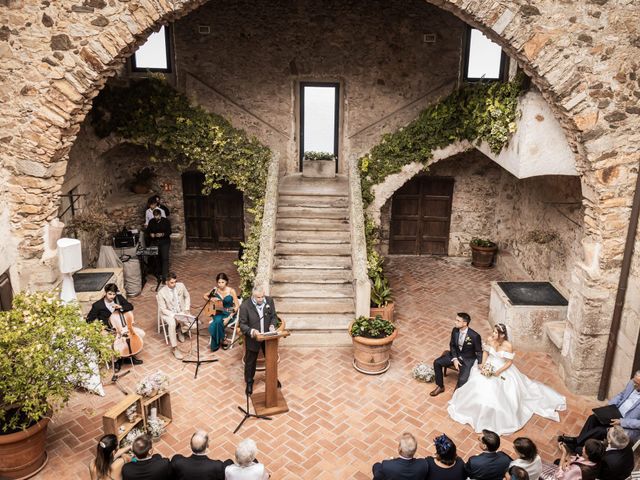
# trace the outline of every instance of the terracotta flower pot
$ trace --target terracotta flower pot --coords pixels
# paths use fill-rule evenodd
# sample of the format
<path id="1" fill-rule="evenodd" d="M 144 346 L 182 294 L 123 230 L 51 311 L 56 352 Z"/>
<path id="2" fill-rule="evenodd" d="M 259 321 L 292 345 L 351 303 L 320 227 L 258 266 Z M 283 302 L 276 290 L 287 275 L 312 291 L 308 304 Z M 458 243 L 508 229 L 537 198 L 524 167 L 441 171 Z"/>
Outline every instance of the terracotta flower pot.
<path id="1" fill-rule="evenodd" d="M 485 269 L 492 268 L 494 263 L 496 253 L 498 249 L 496 244 L 492 247 L 486 247 L 478 246 L 470 244 L 472 251 L 472 266 L 478 268 Z"/>
<path id="2" fill-rule="evenodd" d="M 48 459 L 45 449 L 47 427 L 50 419 L 45 417 L 35 424 L 23 431 L 7 434 L 0 434 L 0 478 L 7 479 L 25 479 L 33 476 L 44 468 Z"/>
<path id="3" fill-rule="evenodd" d="M 386 306 L 380 307 L 370 307 L 370 317 L 375 318 L 378 314 L 384 319 L 391 322 L 394 322 L 394 316 L 395 306 L 393 302 L 389 302 Z"/>
<path id="4" fill-rule="evenodd" d="M 354 348 L 354 356 L 353 365 L 355 369 L 362 373 L 372 375 L 381 374 L 387 371 L 390 366 L 390 354 L 392 344 L 397 335 L 397 327 L 390 336 L 378 339 L 367 338 L 358 336 L 352 337 L 352 341 Z M 352 321 L 347 330 L 350 332 L 354 322 Z"/>

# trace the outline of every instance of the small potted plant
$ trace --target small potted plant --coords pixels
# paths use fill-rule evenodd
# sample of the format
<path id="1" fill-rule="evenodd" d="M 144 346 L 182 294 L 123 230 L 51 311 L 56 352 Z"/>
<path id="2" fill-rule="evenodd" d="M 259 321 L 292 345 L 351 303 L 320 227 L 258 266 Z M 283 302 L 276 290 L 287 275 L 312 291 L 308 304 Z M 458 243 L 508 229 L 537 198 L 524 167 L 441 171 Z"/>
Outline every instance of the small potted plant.
<path id="1" fill-rule="evenodd" d="M 392 295 L 388 280 L 380 273 L 372 280 L 370 316 L 374 318 L 379 315 L 384 319 L 393 322 L 395 306 L 392 300 Z"/>
<path id="2" fill-rule="evenodd" d="M 470 245 L 472 252 L 472 266 L 485 269 L 493 267 L 498 248 L 496 243 L 487 239 L 476 238 L 471 239 Z"/>
<path id="3" fill-rule="evenodd" d="M 304 153 L 303 160 L 303 171 L 302 173 L 303 177 L 310 177 L 331 178 L 335 177 L 335 172 L 336 166 L 335 162 L 336 158 L 332 153 L 326 152 L 308 151 Z"/>
<path id="4" fill-rule="evenodd" d="M 92 375 L 95 363 L 103 364 L 110 360 L 114 354 L 111 337 L 102 334 L 100 321 L 89 324 L 83 320 L 79 307 L 76 303 L 65 304 L 52 292 L 39 292 L 30 294 L 20 293 L 14 298 L 12 310 L 0 313 L 0 416 L 0 478 L 26 478 L 33 475 L 45 466 L 47 458 L 45 447 L 47 426 L 53 410 L 67 403 L 79 379 Z"/>
<path id="5" fill-rule="evenodd" d="M 397 329 L 394 324 L 378 315 L 374 318 L 369 318 L 361 316 L 353 320 L 350 324 L 348 328 L 354 347 L 354 356 L 353 365 L 355 369 L 362 373 L 371 375 L 380 374 L 386 372 L 390 365 L 390 353 L 392 344 L 397 335 Z"/>

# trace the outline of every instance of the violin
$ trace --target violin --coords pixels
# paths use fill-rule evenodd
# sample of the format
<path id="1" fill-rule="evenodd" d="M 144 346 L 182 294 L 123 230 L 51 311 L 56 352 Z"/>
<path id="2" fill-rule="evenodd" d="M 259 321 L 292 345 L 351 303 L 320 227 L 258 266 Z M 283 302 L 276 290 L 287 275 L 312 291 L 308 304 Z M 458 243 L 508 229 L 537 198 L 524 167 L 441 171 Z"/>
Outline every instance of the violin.
<path id="1" fill-rule="evenodd" d="M 143 341 L 139 332 L 144 336 L 144 331 L 138 328 L 133 326 L 134 320 L 134 316 L 132 311 L 122 313 L 121 309 L 116 309 L 110 316 L 109 321 L 112 327 L 116 332 L 116 338 L 112 347 L 119 353 L 121 357 L 131 357 L 143 350 Z M 117 296 L 114 301 L 118 305 Z"/>

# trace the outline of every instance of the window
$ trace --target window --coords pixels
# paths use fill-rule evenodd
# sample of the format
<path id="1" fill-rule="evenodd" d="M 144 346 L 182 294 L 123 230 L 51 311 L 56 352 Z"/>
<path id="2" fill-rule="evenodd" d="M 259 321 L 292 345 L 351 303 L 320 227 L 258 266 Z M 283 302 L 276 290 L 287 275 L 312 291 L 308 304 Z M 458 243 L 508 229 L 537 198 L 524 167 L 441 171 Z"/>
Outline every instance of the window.
<path id="1" fill-rule="evenodd" d="M 139 47 L 132 57 L 132 71 L 140 71 L 171 72 L 171 67 L 169 50 L 170 42 L 169 30 L 168 27 L 162 26 L 158 32 L 152 33 L 144 44 Z"/>
<path id="2" fill-rule="evenodd" d="M 500 46 L 496 44 L 489 39 L 480 31 L 473 28 L 468 28 L 466 50 L 464 69 L 464 80 L 469 81 L 492 80 L 503 80 L 506 70 L 507 58 Z"/>
<path id="3" fill-rule="evenodd" d="M 311 151 L 332 153 L 337 158 L 338 154 L 339 112 L 339 83 L 308 83 L 301 83 L 301 128 L 300 163 L 305 153 Z"/>

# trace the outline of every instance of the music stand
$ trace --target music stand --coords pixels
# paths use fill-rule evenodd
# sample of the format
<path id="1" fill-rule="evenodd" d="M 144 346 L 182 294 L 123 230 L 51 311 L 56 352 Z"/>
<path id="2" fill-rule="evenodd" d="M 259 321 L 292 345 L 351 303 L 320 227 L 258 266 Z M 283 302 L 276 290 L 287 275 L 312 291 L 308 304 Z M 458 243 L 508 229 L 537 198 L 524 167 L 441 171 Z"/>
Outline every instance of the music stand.
<path id="1" fill-rule="evenodd" d="M 196 328 L 196 360 L 182 360 L 183 363 L 195 363 L 196 367 L 194 377 L 194 379 L 197 378 L 199 368 L 202 363 L 210 363 L 217 362 L 219 359 L 210 359 L 202 360 L 200 359 L 199 338 L 199 317 L 202 312 L 207 304 L 206 302 L 198 314 L 199 315 L 194 316 L 186 314 L 175 314 L 174 318 L 176 319 L 176 322 L 185 323 L 192 322 L 189 324 L 188 331 L 190 332 L 195 322 Z"/>

